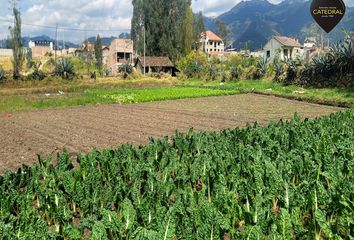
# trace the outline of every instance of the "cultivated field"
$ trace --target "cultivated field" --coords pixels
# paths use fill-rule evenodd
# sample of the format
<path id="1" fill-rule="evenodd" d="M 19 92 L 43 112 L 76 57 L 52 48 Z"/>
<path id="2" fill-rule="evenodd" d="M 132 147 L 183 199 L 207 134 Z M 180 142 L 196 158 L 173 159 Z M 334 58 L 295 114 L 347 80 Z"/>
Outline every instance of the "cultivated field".
<path id="1" fill-rule="evenodd" d="M 36 154 L 49 154 L 56 150 L 61 150 L 65 147 L 71 154 L 89 152 L 92 148 L 104 149 L 102 148 L 116 147 L 123 143 L 142 144 L 147 142 L 149 137 L 161 137 L 174 134 L 175 130 L 186 131 L 191 128 L 210 131 L 227 128 L 244 127 L 248 122 L 252 123 L 256 121 L 261 124 L 291 118 L 296 111 L 302 117 L 310 118 L 324 115 L 343 110 L 338 108 L 300 102 L 273 97 L 250 94 L 239 95 L 167 101 L 132 105 L 121 105 L 117 104 L 66 108 L 68 109 L 46 110 L 2 114 L 0 121 L 0 130 L 2 138 L 0 142 L 0 174 L 7 170 L 14 170 L 22 164 L 31 164 L 36 162 Z"/>

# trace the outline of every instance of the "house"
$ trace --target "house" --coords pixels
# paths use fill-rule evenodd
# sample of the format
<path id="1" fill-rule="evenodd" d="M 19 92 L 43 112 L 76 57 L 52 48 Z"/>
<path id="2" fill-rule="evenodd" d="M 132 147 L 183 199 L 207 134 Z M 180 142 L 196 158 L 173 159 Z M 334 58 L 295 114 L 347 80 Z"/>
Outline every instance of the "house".
<path id="1" fill-rule="evenodd" d="M 103 61 L 105 62 L 107 66 L 111 71 L 112 74 L 117 74 L 118 72 L 118 67 L 126 62 L 132 65 L 133 63 L 133 41 L 130 39 L 116 39 L 111 42 L 111 44 L 109 47 L 109 52 L 106 52 L 106 56 Z"/>
<path id="2" fill-rule="evenodd" d="M 223 40 L 217 35 L 211 31 L 206 31 L 201 34 L 200 42 L 201 44 L 200 50 L 206 52 L 210 58 L 211 54 L 216 52 L 219 53 L 223 53 L 225 48 Z"/>
<path id="3" fill-rule="evenodd" d="M 90 55 L 90 57 L 93 57 L 94 55 L 94 44 L 86 41 L 81 45 L 81 47 L 75 50 L 75 56 L 80 57 L 84 57 L 84 53 L 86 53 Z"/>
<path id="4" fill-rule="evenodd" d="M 44 41 L 39 40 L 37 41 L 30 41 L 29 44 L 29 48 L 31 49 L 32 53 L 32 57 L 42 57 L 48 55 L 50 55 L 53 51 L 53 43 L 54 42 L 42 40 Z"/>
<path id="5" fill-rule="evenodd" d="M 106 65 L 107 65 L 107 61 L 110 53 L 110 50 L 109 46 L 107 46 L 103 45 L 102 48 L 103 64 Z"/>
<path id="6" fill-rule="evenodd" d="M 144 72 L 144 67 L 145 69 L 145 73 L 158 73 L 162 72 L 172 74 L 170 75 L 175 76 L 177 70 L 174 65 L 168 57 L 157 57 L 148 56 L 144 57 L 138 57 L 134 65 L 134 66 L 137 70 L 139 72 L 143 74 Z"/>
<path id="7" fill-rule="evenodd" d="M 304 47 L 305 49 L 309 49 L 313 48 L 317 46 L 317 42 L 315 38 L 311 37 L 307 38 L 306 38 L 304 42 Z"/>
<path id="8" fill-rule="evenodd" d="M 291 59 L 295 59 L 299 57 L 303 57 L 303 47 L 297 39 L 289 37 L 283 36 L 273 36 L 264 47 L 263 49 L 264 53 L 264 55 L 268 60 L 272 60 L 277 56 L 282 60 Z"/>

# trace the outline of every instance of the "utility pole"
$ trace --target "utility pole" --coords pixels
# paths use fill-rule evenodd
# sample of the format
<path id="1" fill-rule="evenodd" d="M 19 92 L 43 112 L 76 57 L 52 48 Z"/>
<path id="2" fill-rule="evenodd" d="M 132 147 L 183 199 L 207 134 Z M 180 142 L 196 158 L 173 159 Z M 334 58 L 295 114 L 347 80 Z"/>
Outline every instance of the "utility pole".
<path id="1" fill-rule="evenodd" d="M 145 31 L 145 26 L 143 26 L 143 30 L 144 42 L 144 67 L 143 65 L 144 69 L 144 71 L 143 72 L 145 77 L 146 73 L 146 49 L 145 42 L 146 38 Z"/>
<path id="2" fill-rule="evenodd" d="M 126 64 L 127 66 L 126 57 L 126 39 L 124 39 L 124 60 L 125 64 L 124 62 L 125 70 L 125 75 L 126 73 Z"/>
<path id="3" fill-rule="evenodd" d="M 63 40 L 62 44 L 62 48 L 65 52 L 65 42 L 64 29 L 63 32 L 63 37 L 62 42 Z"/>
<path id="4" fill-rule="evenodd" d="M 56 28 L 55 41 L 54 51 L 55 55 L 55 63 L 57 59 L 57 41 L 58 35 L 57 37 L 58 33 L 58 24 L 56 24 Z"/>

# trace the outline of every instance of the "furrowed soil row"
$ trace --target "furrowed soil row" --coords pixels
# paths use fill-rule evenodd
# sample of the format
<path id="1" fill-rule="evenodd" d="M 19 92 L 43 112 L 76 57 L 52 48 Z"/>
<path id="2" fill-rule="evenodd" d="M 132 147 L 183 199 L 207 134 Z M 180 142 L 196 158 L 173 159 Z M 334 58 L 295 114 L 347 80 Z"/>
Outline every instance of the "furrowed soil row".
<path id="1" fill-rule="evenodd" d="M 6 170 L 14 170 L 23 164 L 32 164 L 37 161 L 37 154 L 47 155 L 66 147 L 74 155 L 80 153 L 88 153 L 93 147 L 101 150 L 105 148 L 114 148 L 124 143 L 130 143 L 135 145 L 147 143 L 149 137 L 161 137 L 174 134 L 176 130 L 185 132 L 192 128 L 198 131 L 218 131 L 225 128 L 243 127 L 248 123 L 252 124 L 256 121 L 263 126 L 271 121 L 291 118 L 296 111 L 303 117 L 311 118 L 343 110 L 340 108 L 330 107 L 313 104 L 305 104 L 301 102 L 278 98 L 250 94 L 229 96 L 200 98 L 157 102 L 153 103 L 121 105 L 115 104 L 94 106 L 74 107 L 63 109 L 31 111 L 3 114 L 0 118 L 0 132 L 3 138 L 0 142 L 0 174 Z"/>

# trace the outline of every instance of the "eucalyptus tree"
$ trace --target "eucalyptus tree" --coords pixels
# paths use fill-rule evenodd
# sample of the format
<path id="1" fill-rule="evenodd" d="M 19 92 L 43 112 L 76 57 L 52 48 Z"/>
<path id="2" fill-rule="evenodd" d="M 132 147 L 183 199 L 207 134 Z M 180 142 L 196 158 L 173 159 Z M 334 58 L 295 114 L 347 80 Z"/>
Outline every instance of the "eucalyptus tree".
<path id="1" fill-rule="evenodd" d="M 16 7 L 13 8 L 14 20 L 14 25 L 13 27 L 9 27 L 10 35 L 10 44 L 13 51 L 13 62 L 12 60 L 13 68 L 13 78 L 16 80 L 20 79 L 20 72 L 25 59 L 25 55 L 22 42 L 21 31 L 21 15 L 19 11 Z"/>

